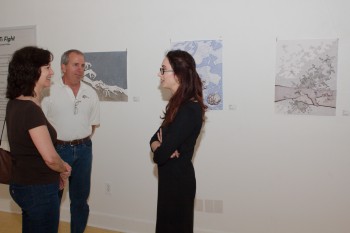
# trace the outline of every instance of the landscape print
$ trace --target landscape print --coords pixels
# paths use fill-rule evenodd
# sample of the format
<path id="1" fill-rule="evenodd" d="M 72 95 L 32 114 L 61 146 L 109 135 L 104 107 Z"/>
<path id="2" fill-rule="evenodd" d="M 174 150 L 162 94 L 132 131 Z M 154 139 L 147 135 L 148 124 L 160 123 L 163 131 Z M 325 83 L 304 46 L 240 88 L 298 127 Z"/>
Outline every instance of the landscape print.
<path id="1" fill-rule="evenodd" d="M 326 115 L 331 116 L 336 114 L 337 72 L 337 63 L 338 39 L 330 40 L 281 40 L 277 41 L 277 59 L 276 70 L 275 93 L 275 107 L 276 113 L 283 114 L 308 115 Z"/>
<path id="2" fill-rule="evenodd" d="M 85 71 L 83 81 L 95 89 L 99 97 L 99 101 L 128 101 L 127 88 L 127 54 L 126 50 L 121 52 L 99 52 L 85 53 Z"/>

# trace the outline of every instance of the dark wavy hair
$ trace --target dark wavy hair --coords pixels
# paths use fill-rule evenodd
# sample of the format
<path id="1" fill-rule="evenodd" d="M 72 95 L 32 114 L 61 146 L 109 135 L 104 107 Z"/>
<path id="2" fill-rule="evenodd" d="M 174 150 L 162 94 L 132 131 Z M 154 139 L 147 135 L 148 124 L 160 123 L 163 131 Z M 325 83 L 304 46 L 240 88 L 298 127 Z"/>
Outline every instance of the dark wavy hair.
<path id="1" fill-rule="evenodd" d="M 194 59 L 188 52 L 180 50 L 171 50 L 166 55 L 173 70 L 179 81 L 179 86 L 177 90 L 170 99 L 166 107 L 163 119 L 164 119 L 162 125 L 165 126 L 171 123 L 174 119 L 181 105 L 189 101 L 197 101 L 200 105 L 202 109 L 202 118 L 203 122 L 205 119 L 204 115 L 207 108 L 203 101 L 203 85 L 201 80 L 196 70 L 196 64 Z"/>
<path id="2" fill-rule="evenodd" d="M 7 85 L 6 97 L 9 99 L 14 99 L 22 95 L 27 96 L 31 96 L 35 97 L 36 93 L 35 94 L 34 88 L 36 83 L 39 79 L 41 74 L 41 67 L 49 64 L 53 60 L 53 56 L 50 51 L 33 46 L 27 46 L 15 51 L 9 64 L 8 70 Z"/>

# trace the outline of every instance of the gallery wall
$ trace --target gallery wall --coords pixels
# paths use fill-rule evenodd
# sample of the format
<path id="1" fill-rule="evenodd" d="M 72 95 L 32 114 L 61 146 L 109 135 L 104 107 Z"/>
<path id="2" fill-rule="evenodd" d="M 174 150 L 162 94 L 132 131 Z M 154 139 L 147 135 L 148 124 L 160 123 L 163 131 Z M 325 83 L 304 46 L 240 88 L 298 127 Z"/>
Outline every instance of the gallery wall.
<path id="1" fill-rule="evenodd" d="M 217 0 L 174 0 L 64 0 L 58 1 L 22 0 L 0 1 L 0 28 L 35 25 L 37 32 L 37 44 L 52 51 L 55 56 L 53 67 L 56 79 L 60 78 L 59 57 L 66 49 L 75 48 L 87 52 L 128 51 L 128 102 L 101 102 L 101 124 L 93 137 L 94 153 L 89 225 L 131 233 L 154 233 L 156 214 L 157 186 L 156 166 L 153 164 L 148 142 L 160 123 L 160 118 L 169 94 L 159 88 L 158 71 L 165 53 L 169 49 L 171 41 L 219 39 L 223 41 L 223 111 L 207 111 L 207 119 L 199 139 L 194 161 L 197 179 L 197 196 L 195 216 L 195 233 L 346 233 L 350 231 L 350 184 L 350 117 L 350 37 L 349 16 L 350 2 L 345 0 Z M 330 39 L 339 38 L 336 116 L 307 116 L 274 114 L 274 94 L 276 54 L 276 41 L 280 39 Z M 18 208 L 9 195 L 7 186 L 0 184 L 0 211 L 19 212 Z M 65 195 L 61 215 L 62 220 L 69 220 L 69 200 Z M 109 194 L 105 192 L 106 182 L 112 190 Z"/>

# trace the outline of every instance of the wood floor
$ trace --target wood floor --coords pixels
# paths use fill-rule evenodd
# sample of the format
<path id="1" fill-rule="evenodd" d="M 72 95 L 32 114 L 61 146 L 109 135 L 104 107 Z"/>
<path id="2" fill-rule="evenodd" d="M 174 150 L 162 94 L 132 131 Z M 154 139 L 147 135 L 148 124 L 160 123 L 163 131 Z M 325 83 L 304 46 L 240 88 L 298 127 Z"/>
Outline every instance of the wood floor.
<path id="1" fill-rule="evenodd" d="M 21 223 L 21 215 L 13 213 L 1 212 L 0 210 L 0 232 L 3 233 L 21 233 L 21 228 L 22 230 Z M 122 232 L 111 231 L 93 227 L 87 227 L 85 231 L 85 233 L 120 233 Z M 58 233 L 68 233 L 70 232 L 70 228 L 69 223 L 65 222 L 60 222 L 59 229 Z"/>

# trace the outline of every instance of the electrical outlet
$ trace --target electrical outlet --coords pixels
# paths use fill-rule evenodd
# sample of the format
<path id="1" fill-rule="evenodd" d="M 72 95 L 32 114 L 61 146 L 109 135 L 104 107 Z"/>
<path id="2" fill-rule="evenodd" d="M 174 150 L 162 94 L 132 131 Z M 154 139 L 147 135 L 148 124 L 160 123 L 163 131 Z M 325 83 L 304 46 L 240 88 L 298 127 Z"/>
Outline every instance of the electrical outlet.
<path id="1" fill-rule="evenodd" d="M 205 200 L 205 212 L 210 213 L 214 213 L 213 200 Z"/>
<path id="2" fill-rule="evenodd" d="M 223 200 L 205 200 L 204 203 L 205 208 L 205 212 L 210 213 L 223 213 Z"/>
<path id="3" fill-rule="evenodd" d="M 223 200 L 213 200 L 213 207 L 214 213 L 223 213 Z"/>
<path id="4" fill-rule="evenodd" d="M 204 212 L 203 211 L 204 202 L 203 199 L 197 199 L 196 197 L 194 205 L 195 212 L 196 211 Z"/>
<path id="5" fill-rule="evenodd" d="M 112 188 L 110 183 L 108 182 L 106 182 L 105 185 L 105 194 L 110 195 L 111 195 L 112 191 Z"/>

